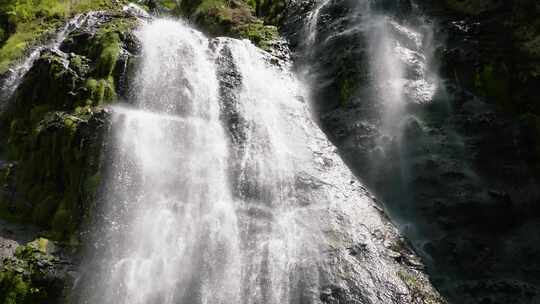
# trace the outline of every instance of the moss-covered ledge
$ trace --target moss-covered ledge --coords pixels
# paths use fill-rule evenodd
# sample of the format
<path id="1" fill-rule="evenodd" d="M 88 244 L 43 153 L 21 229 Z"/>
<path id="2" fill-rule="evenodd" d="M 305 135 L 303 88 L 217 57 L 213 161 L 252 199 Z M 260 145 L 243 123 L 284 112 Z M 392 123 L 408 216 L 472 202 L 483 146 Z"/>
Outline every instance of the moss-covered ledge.
<path id="1" fill-rule="evenodd" d="M 129 1 L 123 0 L 114 1 L 100 0 L 73 0 L 69 1 L 53 0 L 2 0 L 0 6 L 0 74 L 6 72 L 10 66 L 25 54 L 30 47 L 45 41 L 55 34 L 59 27 L 69 19 L 77 14 L 83 13 L 94 10 L 121 11 L 123 5 Z"/>
<path id="2" fill-rule="evenodd" d="M 211 36 L 228 36 L 236 38 L 243 38 L 251 40 L 257 46 L 265 50 L 270 49 L 276 42 L 279 38 L 278 28 L 281 23 L 286 3 L 282 0 L 270 1 L 272 0 L 250 0 L 246 1 L 242 0 L 188 0 L 181 1 L 179 5 L 173 9 L 173 12 L 190 20 Z"/>

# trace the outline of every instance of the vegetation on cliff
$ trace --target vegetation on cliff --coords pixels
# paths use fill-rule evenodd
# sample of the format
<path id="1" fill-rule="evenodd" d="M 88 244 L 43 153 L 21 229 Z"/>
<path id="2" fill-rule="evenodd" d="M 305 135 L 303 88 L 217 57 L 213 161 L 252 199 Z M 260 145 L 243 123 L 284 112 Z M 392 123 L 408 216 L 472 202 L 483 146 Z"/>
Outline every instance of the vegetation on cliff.
<path id="1" fill-rule="evenodd" d="M 126 45 L 132 43 L 131 29 L 137 24 L 136 19 L 114 12 L 102 12 L 93 28 L 79 28 L 68 35 L 58 50 L 44 50 L 23 79 L 7 109 L 0 117 L 0 130 L 8 148 L 4 153 L 8 163 L 0 168 L 2 187 L 0 194 L 0 215 L 6 218 L 33 223 L 48 229 L 50 238 L 78 244 L 76 232 L 94 200 L 94 194 L 100 182 L 101 150 L 108 114 L 102 107 L 116 99 L 129 62 L 129 52 Z"/>
<path id="2" fill-rule="evenodd" d="M 111 10 L 118 10 L 124 1 L 90 0 L 0 0 L 0 74 L 6 71 L 12 62 L 22 56 L 29 47 L 38 41 L 43 40 L 54 33 L 66 20 L 76 14 L 98 9 Z"/>
<path id="3" fill-rule="evenodd" d="M 103 10 L 102 19 L 91 29 L 77 29 L 68 35 L 58 51 L 45 49 L 24 78 L 12 99 L 8 108 L 0 117 L 0 131 L 4 139 L 2 153 L 7 162 L 0 165 L 0 217 L 37 224 L 48 229 L 50 238 L 78 244 L 76 232 L 94 199 L 94 194 L 100 183 L 101 147 L 103 139 L 103 128 L 107 127 L 107 112 L 102 109 L 104 105 L 116 100 L 129 65 L 129 53 L 126 49 L 134 45 L 131 32 L 137 21 L 121 13 L 121 8 L 125 1 L 0 0 L 0 28 L 0 75 L 32 46 L 50 38 L 67 19 L 77 14 L 92 10 Z M 180 2 L 172 1 L 143 1 L 142 5 L 150 9 L 163 9 L 175 14 L 185 16 L 213 35 L 224 35 L 247 38 L 263 48 L 268 48 L 278 38 L 277 27 L 282 20 L 283 1 L 253 1 L 192 0 Z"/>
<path id="4" fill-rule="evenodd" d="M 56 302 L 62 294 L 63 288 L 63 283 L 60 278 L 55 275 L 53 265 L 59 260 L 50 254 L 54 247 L 46 238 L 40 238 L 26 245 L 18 247 L 13 258 L 8 258 L 3 261 L 3 266 L 0 272 L 0 303 L 5 304 L 26 304 L 47 303 Z"/>
<path id="5" fill-rule="evenodd" d="M 258 46 L 264 49 L 268 49 L 279 37 L 278 28 L 282 21 L 285 4 L 284 0 L 234 0 L 230 1 L 226 0 L 189 0 L 180 2 L 168 1 L 149 1 L 149 6 L 154 7 L 160 6 L 164 7 L 174 14 L 182 16 L 192 21 L 204 31 L 208 34 L 214 36 L 228 36 L 248 39 Z"/>

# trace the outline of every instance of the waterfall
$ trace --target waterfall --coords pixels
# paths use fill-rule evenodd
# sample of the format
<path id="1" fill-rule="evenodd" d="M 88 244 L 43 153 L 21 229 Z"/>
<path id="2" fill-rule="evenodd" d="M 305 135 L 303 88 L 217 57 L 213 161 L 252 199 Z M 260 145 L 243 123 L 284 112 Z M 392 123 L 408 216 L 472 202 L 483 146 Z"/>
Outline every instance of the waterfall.
<path id="1" fill-rule="evenodd" d="M 330 122 L 332 130 L 345 130 L 334 139 L 344 143 L 351 152 L 350 161 L 356 166 L 362 168 L 362 172 L 357 172 L 373 186 L 383 179 L 394 179 L 393 188 L 403 200 L 410 180 L 410 163 L 409 154 L 418 147 L 404 137 L 412 136 L 419 140 L 426 117 L 424 109 L 429 107 L 441 91 L 433 59 L 434 54 L 433 27 L 423 19 L 416 6 L 408 1 L 360 1 L 356 3 L 335 3 L 322 0 L 313 9 L 305 25 L 306 39 L 310 44 L 305 49 L 310 58 L 306 63 L 311 83 L 321 91 L 326 100 L 319 100 L 323 124 Z M 358 112 L 357 116 L 343 114 L 344 109 L 331 108 L 331 104 L 341 104 L 351 108 L 350 112 Z M 335 62 L 334 56 L 330 57 L 328 53 L 342 54 L 340 62 Z M 328 96 L 323 94 L 333 89 L 338 91 Z M 386 195 L 392 191 L 377 189 Z M 329 104 L 328 100 L 342 99 Z M 339 24 L 340 31 L 332 31 Z M 317 37 L 313 42 L 309 37 Z"/>
<path id="2" fill-rule="evenodd" d="M 297 246 L 310 239 L 301 240 L 302 228 L 298 227 L 294 194 L 294 177 L 290 172 L 294 165 L 283 125 L 281 106 L 298 104 L 284 87 L 286 80 L 280 79 L 263 62 L 255 47 L 245 42 L 223 40 L 212 46 L 206 37 L 181 22 L 168 20 L 156 20 L 142 27 L 138 34 L 142 42 L 142 63 L 136 81 L 136 108 L 114 107 L 113 117 L 115 151 L 110 181 L 105 195 L 107 230 L 103 240 L 105 253 L 99 258 L 103 267 L 96 278 L 99 291 L 92 295 L 90 303 L 288 303 L 291 292 L 291 271 L 301 267 L 300 253 L 307 253 Z M 243 138 L 232 154 L 228 136 L 220 119 L 222 106 L 218 97 L 217 60 L 225 47 L 233 54 L 231 58 L 242 77 L 242 86 L 238 88 L 238 107 L 235 112 L 246 123 L 242 127 Z"/>
<path id="3" fill-rule="evenodd" d="M 240 263 L 237 220 L 226 171 L 228 152 L 227 139 L 219 119 L 220 112 L 215 66 L 211 59 L 207 39 L 182 23 L 165 20 L 160 20 L 144 26 L 138 34 L 143 44 L 143 59 L 136 82 L 136 109 L 113 108 L 116 150 L 113 162 L 112 175 L 106 195 L 109 229 L 106 241 L 108 251 L 103 259 L 107 265 L 98 278 L 103 283 L 91 303 L 223 303 L 238 302 Z"/>
<path id="4" fill-rule="evenodd" d="M 382 108 L 383 132 L 392 137 L 399 137 L 403 123 L 410 111 L 407 110 L 407 103 L 430 103 L 437 89 L 436 80 L 428 69 L 429 51 L 431 41 L 425 40 L 425 34 L 411 27 L 399 23 L 395 18 L 378 13 L 372 13 L 372 15 L 366 18 L 362 26 L 366 26 L 369 59 L 371 64 L 370 69 L 373 76 L 373 98 L 379 98 Z"/>
<path id="5" fill-rule="evenodd" d="M 388 257 L 386 245 L 399 242 L 398 235 L 374 206 L 366 191 L 349 171 L 313 120 L 306 99 L 306 88 L 291 72 L 290 63 L 276 64 L 271 55 L 258 49 L 249 42 L 226 38 L 209 39 L 181 21 L 158 19 L 144 24 L 136 33 L 142 44 L 142 56 L 134 86 L 132 106 L 113 106 L 109 175 L 105 179 L 98 222 L 84 267 L 87 271 L 78 286 L 80 303 L 161 304 L 233 303 L 256 304 L 333 303 L 337 301 L 396 304 L 412 297 L 400 277 L 403 268 Z"/>

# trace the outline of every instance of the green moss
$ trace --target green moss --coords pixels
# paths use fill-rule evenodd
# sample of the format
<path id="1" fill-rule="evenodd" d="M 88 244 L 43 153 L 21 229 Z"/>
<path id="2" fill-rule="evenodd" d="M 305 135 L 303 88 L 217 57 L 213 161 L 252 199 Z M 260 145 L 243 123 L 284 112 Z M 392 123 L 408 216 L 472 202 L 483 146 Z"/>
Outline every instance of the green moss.
<path id="1" fill-rule="evenodd" d="M 30 46 L 52 33 L 63 23 L 70 17 L 76 14 L 98 9 L 119 10 L 126 1 L 88 0 L 4 0 L 0 5 L 0 19 L 3 15 L 8 18 L 9 27 L 16 30 L 12 33 L 7 33 L 3 30 L 3 40 L 6 40 L 0 48 L 0 73 L 5 72 L 14 61 L 22 57 Z"/>
<path id="2" fill-rule="evenodd" d="M 247 3 L 255 12 L 256 16 L 263 19 L 266 24 L 270 24 L 276 26 L 281 25 L 284 17 L 284 13 L 286 5 L 286 2 L 282 0 L 248 0 Z"/>
<path id="3" fill-rule="evenodd" d="M 515 103 L 513 103 L 510 97 L 509 85 L 510 81 L 507 76 L 507 71 L 505 72 L 501 67 L 497 68 L 491 64 L 486 64 L 477 71 L 475 77 L 475 86 L 477 90 L 481 95 L 494 99 L 498 107 L 503 110 L 509 112 L 516 112 Z"/>
<path id="4" fill-rule="evenodd" d="M 91 199 L 93 202 L 93 195 L 97 193 L 98 189 L 101 184 L 101 176 L 100 172 L 96 172 L 96 173 L 88 178 L 87 179 L 85 183 L 84 188 L 85 192 L 91 195 L 92 195 L 92 199 Z"/>
<path id="5" fill-rule="evenodd" d="M 73 221 L 72 214 L 72 210 L 68 209 L 63 209 L 62 207 L 57 210 L 52 221 L 51 226 L 53 232 L 56 239 L 66 239 L 72 232 Z"/>
<path id="6" fill-rule="evenodd" d="M 0 273 L 0 303 L 7 304 L 7 303 L 20 304 L 48 303 L 54 299 L 55 291 L 43 280 L 44 274 L 42 265 L 50 265 L 54 260 L 54 258 L 46 254 L 48 245 L 48 240 L 44 239 L 39 239 L 26 246 L 20 246 L 16 249 L 15 258 L 4 260 L 4 266 Z"/>
<path id="7" fill-rule="evenodd" d="M 72 40 L 77 46 L 72 53 L 66 56 L 52 52 L 46 52 L 36 61 L 18 90 L 12 107 L 2 115 L 2 123 L 11 127 L 4 129 L 7 140 L 7 155 L 9 160 L 17 164 L 17 169 L 7 186 L 10 190 L 0 192 L 0 218 L 37 224 L 45 228 L 53 239 L 77 244 L 77 229 L 87 214 L 101 181 L 100 175 L 101 165 L 102 129 L 104 122 L 96 112 L 102 113 L 99 106 L 112 102 L 116 99 L 115 82 L 117 62 L 122 50 L 123 40 L 137 23 L 135 19 L 122 17 L 113 19 L 98 28 L 91 38 L 78 41 L 77 33 L 73 33 Z"/>
<path id="8" fill-rule="evenodd" d="M 241 37 L 247 39 L 251 40 L 254 44 L 265 50 L 267 50 L 271 47 L 273 42 L 277 40 L 279 36 L 278 30 L 275 26 L 265 25 L 261 22 L 254 22 L 243 26 L 240 26 L 238 30 Z"/>
<path id="9" fill-rule="evenodd" d="M 98 106 L 106 104 L 110 102 L 116 98 L 115 88 L 114 84 L 114 80 L 112 76 L 108 76 L 107 78 L 97 80 L 93 78 L 89 78 L 86 82 L 84 89 L 83 99 L 82 103 L 79 103 L 80 106 Z"/>
<path id="10" fill-rule="evenodd" d="M 22 57 L 25 53 L 28 47 L 34 43 L 39 38 L 54 31 L 59 24 L 58 22 L 53 22 L 46 24 L 39 20 L 23 23 L 18 26 L 16 32 L 8 38 L 0 49 L 0 73 L 5 72 L 14 61 Z"/>
<path id="11" fill-rule="evenodd" d="M 159 1 L 162 6 L 171 11 L 174 11 L 178 6 L 178 2 L 175 0 L 163 0 Z"/>
<path id="12" fill-rule="evenodd" d="M 98 64 L 97 69 L 97 76 L 107 77 L 112 75 L 113 72 L 120 53 L 120 39 L 118 33 L 114 32 L 108 32 L 99 39 L 97 44 L 98 48 L 99 55 L 97 60 Z"/>
<path id="13" fill-rule="evenodd" d="M 405 270 L 399 270 L 398 275 L 409 289 L 411 296 L 415 299 L 414 303 L 433 304 L 444 304 L 447 302 L 437 294 L 432 288 L 430 283 L 426 279 L 421 277 L 418 273 L 412 272 Z"/>
<path id="14" fill-rule="evenodd" d="M 30 280 L 16 271 L 12 270 L 10 271 L 2 271 L 0 274 L 0 302 L 6 304 L 39 303 L 34 301 L 38 300 L 43 300 L 44 297 L 40 295 L 40 290 L 32 287 Z"/>
<path id="15" fill-rule="evenodd" d="M 261 5 L 269 5 L 269 3 L 278 3 L 270 1 L 249 1 L 201 0 L 187 0 L 181 2 L 180 9 L 181 14 L 194 21 L 210 35 L 219 36 L 224 35 L 239 38 L 243 38 L 248 39 L 258 46 L 264 49 L 269 49 L 274 41 L 279 37 L 277 25 L 276 21 L 278 17 L 277 11 L 282 12 L 279 8 L 282 5 L 274 6 L 269 6 L 264 9 L 265 15 L 258 18 L 256 12 L 258 9 L 262 12 Z M 270 10 L 275 10 L 275 12 L 270 13 Z"/>
<path id="16" fill-rule="evenodd" d="M 60 112 L 47 113 L 43 119 L 37 125 L 32 132 L 21 135 L 17 132 L 17 123 L 14 124 L 11 142 L 18 142 L 9 147 L 16 147 L 16 151 L 11 151 L 20 162 L 14 182 L 14 186 L 20 194 L 11 204 L 0 204 L 6 214 L 0 214 L 4 217 L 11 215 L 22 221 L 30 221 L 50 229 L 52 237 L 59 240 L 70 240 L 74 238 L 78 225 L 84 216 L 83 203 L 89 204 L 99 184 L 99 171 L 100 145 L 93 145 L 93 137 L 97 142 L 102 141 L 98 135 L 87 136 L 89 121 L 92 117 L 92 111 L 88 108 L 78 108 L 78 116 Z"/>
<path id="17" fill-rule="evenodd" d="M 348 103 L 354 92 L 354 84 L 348 79 L 344 79 L 346 80 L 341 81 L 339 90 L 340 102 L 341 106 L 346 106 Z"/>

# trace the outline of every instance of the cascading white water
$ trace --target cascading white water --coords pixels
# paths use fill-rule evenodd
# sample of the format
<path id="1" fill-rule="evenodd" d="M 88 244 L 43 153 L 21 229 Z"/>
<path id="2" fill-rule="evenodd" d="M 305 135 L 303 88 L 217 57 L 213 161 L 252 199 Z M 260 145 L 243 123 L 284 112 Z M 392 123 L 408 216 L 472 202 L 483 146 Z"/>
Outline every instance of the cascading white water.
<path id="1" fill-rule="evenodd" d="M 398 21 L 396 17 L 386 15 L 376 11 L 371 11 L 363 20 L 363 26 L 367 34 L 369 67 L 372 77 L 371 97 L 380 104 L 380 122 L 379 131 L 382 136 L 377 139 L 377 147 L 373 152 L 372 158 L 376 166 L 388 162 L 383 158 L 391 156 L 394 148 L 398 148 L 400 175 L 404 192 L 411 178 L 410 165 L 407 155 L 411 149 L 404 136 L 411 123 L 422 129 L 421 119 L 412 110 L 414 104 L 420 105 L 431 103 L 437 90 L 437 79 L 430 69 L 430 60 L 432 50 L 431 29 L 426 26 L 416 28 Z"/>
<path id="2" fill-rule="evenodd" d="M 303 102 L 303 88 L 287 67 L 271 66 L 268 56 L 248 42 L 227 38 L 208 39 L 180 21 L 161 19 L 143 25 L 138 34 L 142 47 L 142 57 L 134 90 L 135 108 L 113 107 L 112 161 L 109 175 L 104 182 L 102 221 L 96 228 L 94 253 L 86 267 L 89 277 L 83 277 L 79 302 L 93 304 L 233 304 L 318 304 L 339 301 L 396 304 L 411 297 L 399 276 L 402 268 L 384 254 L 388 242 L 395 242 L 397 234 L 381 217 L 378 211 L 311 118 L 308 105 Z"/>
<path id="3" fill-rule="evenodd" d="M 255 304 L 260 303 L 274 304 L 283 303 L 297 303 L 299 297 L 305 296 L 299 285 L 309 281 L 308 285 L 317 286 L 316 265 L 320 255 L 318 251 L 320 232 L 314 232 L 318 229 L 309 225 L 309 208 L 302 208 L 296 190 L 296 175 L 310 157 L 302 127 L 306 127 L 299 118 L 308 116 L 305 105 L 296 97 L 299 92 L 298 84 L 291 75 L 267 64 L 261 51 L 248 42 L 228 39 L 224 39 L 221 43 L 221 47 L 230 49 L 232 60 L 242 78 L 236 106 L 233 110 L 243 122 L 241 126 L 242 140 L 236 142 L 234 147 L 237 165 L 237 188 L 233 191 L 240 199 L 238 207 L 242 213 L 241 220 L 243 247 L 243 303 Z"/>
<path id="4" fill-rule="evenodd" d="M 228 150 L 227 139 L 219 119 L 220 109 L 217 97 L 218 90 L 215 69 L 208 47 L 208 40 L 199 33 L 178 22 L 159 20 L 143 27 L 139 33 L 143 46 L 143 60 L 137 81 L 137 110 L 114 108 L 117 152 L 114 161 L 113 175 L 107 197 L 110 230 L 107 241 L 109 255 L 102 260 L 108 265 L 98 278 L 102 282 L 91 303 L 225 303 L 238 302 L 240 263 L 237 220 L 227 177 L 227 162 Z"/>
<path id="5" fill-rule="evenodd" d="M 103 241 L 105 253 L 99 257 L 102 269 L 95 278 L 97 291 L 91 295 L 90 303 L 218 303 L 275 304 L 292 302 L 300 280 L 299 275 L 313 275 L 311 285 L 316 284 L 316 268 L 309 268 L 317 262 L 315 234 L 306 235 L 306 228 L 301 226 L 303 218 L 308 218 L 298 203 L 294 191 L 297 162 L 309 157 L 305 146 L 297 149 L 300 130 L 291 129 L 287 120 L 292 113 L 305 110 L 305 106 L 295 98 L 294 85 L 290 78 L 279 76 L 277 70 L 266 65 L 259 50 L 247 42 L 224 39 L 211 48 L 208 39 L 181 22 L 168 20 L 156 20 L 142 27 L 138 35 L 142 43 L 143 58 L 136 82 L 136 109 L 114 107 L 115 151 L 111 178 L 105 199 L 108 205 L 105 212 L 109 228 Z M 245 122 L 239 131 L 246 136 L 233 148 L 220 120 L 222 106 L 219 101 L 215 61 L 223 48 L 229 48 L 233 62 L 242 78 L 242 85 L 237 88 L 238 100 L 236 114 Z"/>

